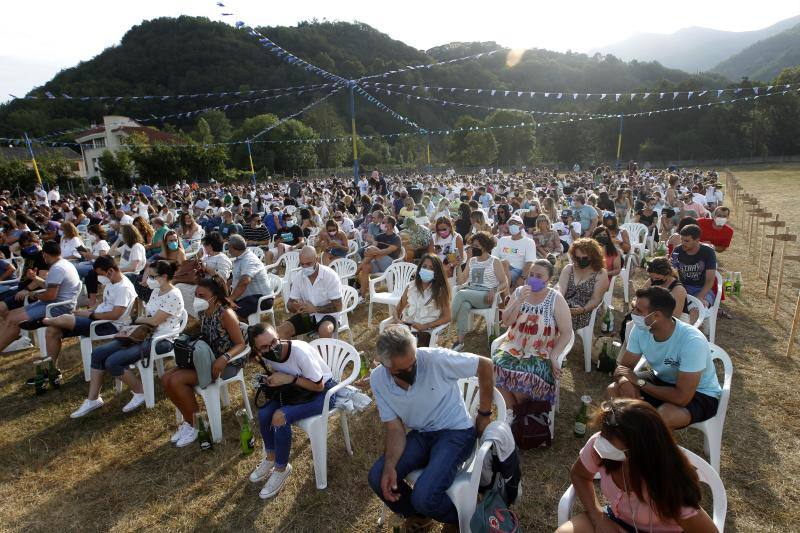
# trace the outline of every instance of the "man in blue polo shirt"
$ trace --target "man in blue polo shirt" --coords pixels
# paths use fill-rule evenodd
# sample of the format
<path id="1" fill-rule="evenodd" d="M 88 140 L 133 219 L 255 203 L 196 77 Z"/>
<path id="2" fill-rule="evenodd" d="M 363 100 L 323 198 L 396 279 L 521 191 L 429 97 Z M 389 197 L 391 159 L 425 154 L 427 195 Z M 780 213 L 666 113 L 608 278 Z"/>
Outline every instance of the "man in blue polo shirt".
<path id="1" fill-rule="evenodd" d="M 704 335 L 696 328 L 672 317 L 676 303 L 670 292 L 663 287 L 650 287 L 637 290 L 631 316 L 634 326 L 625 351 L 614 374 L 615 381 L 607 388 L 611 397 L 641 398 L 656 407 L 667 425 L 674 430 L 712 418 L 716 413 L 721 393 L 721 389 L 711 356 L 709 344 Z M 646 375 L 637 375 L 633 370 L 643 355 L 652 372 Z"/>
<path id="2" fill-rule="evenodd" d="M 406 325 L 390 325 L 379 335 L 376 345 L 377 356 L 382 364 L 371 372 L 370 383 L 385 430 L 385 452 L 371 468 L 368 478 L 371 487 L 390 509 L 405 518 L 407 530 L 419 530 L 430 525 L 431 519 L 448 524 L 449 529 L 458 522 L 458 512 L 446 492 L 454 479 L 459 467 L 472 453 L 476 440 L 490 421 L 494 382 L 492 361 L 488 358 L 441 348 L 417 348 L 416 339 Z M 458 380 L 476 375 L 479 380 L 479 406 L 475 423 L 471 419 L 457 384 Z M 422 470 L 412 489 L 404 479 L 414 470 Z"/>

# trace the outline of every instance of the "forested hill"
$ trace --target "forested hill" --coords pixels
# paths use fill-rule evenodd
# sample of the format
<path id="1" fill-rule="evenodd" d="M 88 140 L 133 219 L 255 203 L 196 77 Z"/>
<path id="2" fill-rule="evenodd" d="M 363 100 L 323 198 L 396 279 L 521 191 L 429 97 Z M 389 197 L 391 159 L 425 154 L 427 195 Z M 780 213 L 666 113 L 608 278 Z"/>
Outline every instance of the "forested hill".
<path id="1" fill-rule="evenodd" d="M 755 80 L 769 81 L 778 76 L 783 69 L 800 65 L 800 24 L 797 25 L 779 34 L 755 43 L 717 65 L 714 70 L 733 79 L 745 77 Z"/>
<path id="2" fill-rule="evenodd" d="M 183 94 L 273 88 L 326 82 L 313 74 L 275 58 L 245 32 L 201 17 L 158 18 L 131 28 L 117 44 L 93 58 L 64 71 L 30 94 L 43 95 L 47 92 L 97 96 Z M 507 68 L 505 54 L 399 75 L 381 81 L 406 81 L 429 85 L 518 89 L 612 92 L 639 89 L 716 87 L 726 83 L 722 77 L 694 76 L 653 63 L 624 63 L 612 57 L 557 53 L 543 50 L 527 50 L 515 67 Z M 364 24 L 337 22 L 311 22 L 292 27 L 267 27 L 259 30 L 289 51 L 325 69 L 348 78 L 389 71 L 402 66 L 445 60 L 499 48 L 496 43 L 455 43 L 420 52 Z M 136 117 L 151 117 L 233 102 L 234 98 L 223 100 L 217 98 L 158 101 L 80 102 L 74 101 L 12 102 L 0 108 L 0 135 L 16 136 L 23 128 L 35 137 L 51 130 L 75 127 L 100 120 L 104 114 L 120 114 Z M 227 114 L 235 123 L 246 117 L 270 111 L 282 117 L 312 100 L 319 92 L 232 108 Z M 403 129 L 382 111 L 362 109 L 366 116 L 359 118 L 369 129 L 385 132 Z M 428 127 L 450 127 L 460 112 L 446 108 L 429 111 L 412 118 L 429 120 Z M 378 95 L 388 106 L 413 114 L 404 101 Z M 331 101 L 344 115 L 346 99 Z M 548 103 L 537 101 L 538 108 L 546 108 Z M 488 103 L 473 99 L 466 102 Z"/>

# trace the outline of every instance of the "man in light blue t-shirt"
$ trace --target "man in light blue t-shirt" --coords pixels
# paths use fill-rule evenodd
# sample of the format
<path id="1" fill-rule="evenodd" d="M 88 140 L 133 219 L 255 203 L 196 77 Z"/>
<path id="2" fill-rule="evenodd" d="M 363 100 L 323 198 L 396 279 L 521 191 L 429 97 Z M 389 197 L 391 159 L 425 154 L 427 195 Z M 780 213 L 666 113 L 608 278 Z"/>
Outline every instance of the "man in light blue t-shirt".
<path id="1" fill-rule="evenodd" d="M 471 454 L 478 436 L 489 423 L 494 385 L 493 365 L 490 359 L 472 354 L 462 353 L 442 348 L 417 348 L 415 339 L 407 325 L 391 325 L 378 336 L 376 348 L 381 365 L 371 372 L 370 383 L 386 432 L 384 455 L 371 468 L 368 479 L 373 490 L 392 511 L 406 518 L 406 530 L 413 530 L 429 525 L 431 519 L 448 524 L 458 524 L 458 512 L 445 491 L 452 484 L 459 467 Z M 479 403 L 477 417 L 473 424 L 457 384 L 458 380 L 478 375 L 479 382 Z M 412 489 L 404 479 L 414 470 L 422 470 Z"/>
<path id="2" fill-rule="evenodd" d="M 615 380 L 608 388 L 610 397 L 641 398 L 656 407 L 667 425 L 674 430 L 709 419 L 716 415 L 721 389 L 711 357 L 709 343 L 697 328 L 676 319 L 672 316 L 676 303 L 670 292 L 661 287 L 655 286 L 638 290 L 631 315 L 634 325 L 627 347 L 614 374 Z M 635 374 L 633 370 L 643 355 L 653 374 L 644 376 Z"/>
<path id="3" fill-rule="evenodd" d="M 575 195 L 573 204 L 574 206 L 573 212 L 575 221 L 580 223 L 581 227 L 581 235 L 584 237 L 589 237 L 597 226 L 599 222 L 599 217 L 597 212 L 594 207 L 586 204 L 586 199 L 584 195 Z"/>

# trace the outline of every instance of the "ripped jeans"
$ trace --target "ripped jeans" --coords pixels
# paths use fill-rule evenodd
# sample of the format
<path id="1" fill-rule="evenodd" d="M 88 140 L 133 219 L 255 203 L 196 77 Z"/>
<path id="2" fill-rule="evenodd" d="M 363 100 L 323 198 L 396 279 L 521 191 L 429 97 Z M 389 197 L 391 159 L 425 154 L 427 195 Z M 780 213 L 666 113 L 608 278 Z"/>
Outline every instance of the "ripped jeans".
<path id="1" fill-rule="evenodd" d="M 271 401 L 258 411 L 259 426 L 266 452 L 275 452 L 275 466 L 282 468 L 288 464 L 291 446 L 292 433 L 291 424 L 302 419 L 321 414 L 326 393 L 338 383 L 331 378 L 324 384 L 324 389 L 309 402 L 293 405 L 282 405 L 276 400 Z M 274 413 L 279 409 L 283 412 L 285 423 L 280 426 L 273 426 L 272 421 Z M 330 403 L 332 408 L 336 395 L 332 395 Z"/>

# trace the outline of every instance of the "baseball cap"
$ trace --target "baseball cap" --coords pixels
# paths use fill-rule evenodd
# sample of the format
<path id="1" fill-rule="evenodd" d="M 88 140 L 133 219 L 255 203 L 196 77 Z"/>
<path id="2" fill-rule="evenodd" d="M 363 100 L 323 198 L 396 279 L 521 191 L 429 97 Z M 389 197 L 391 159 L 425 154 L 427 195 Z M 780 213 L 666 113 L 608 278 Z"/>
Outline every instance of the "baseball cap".
<path id="1" fill-rule="evenodd" d="M 566 209 L 564 210 L 562 210 L 561 215 L 562 218 L 566 218 L 567 217 L 572 216 L 572 212 L 570 210 Z"/>

